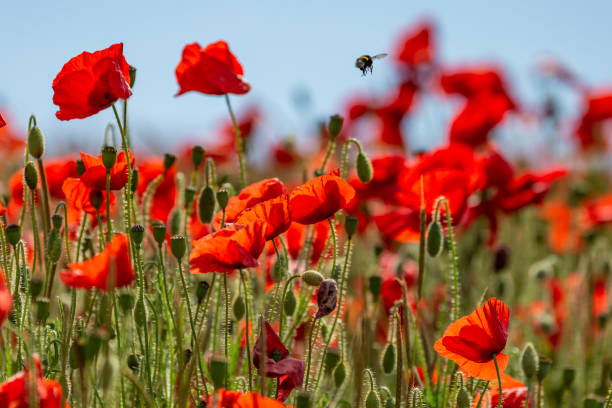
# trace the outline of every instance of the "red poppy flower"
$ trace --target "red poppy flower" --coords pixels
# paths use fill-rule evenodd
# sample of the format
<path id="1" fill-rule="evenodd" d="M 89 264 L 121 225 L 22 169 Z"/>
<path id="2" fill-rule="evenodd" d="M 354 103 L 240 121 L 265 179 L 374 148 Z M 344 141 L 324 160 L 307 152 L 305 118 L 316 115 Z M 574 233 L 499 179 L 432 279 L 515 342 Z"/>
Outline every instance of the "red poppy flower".
<path id="1" fill-rule="evenodd" d="M 329 173 L 311 180 L 293 190 L 290 195 L 290 206 L 294 222 L 302 224 L 314 224 L 330 217 L 340 210 L 346 207 L 348 202 L 355 196 L 355 190 L 345 181 L 339 177 L 339 170 L 337 169 Z"/>
<path id="2" fill-rule="evenodd" d="M 71 287 L 88 289 L 95 288 L 105 291 L 112 285 L 112 287 L 130 286 L 134 280 L 134 274 L 129 252 L 128 235 L 120 233 L 114 236 L 102 252 L 92 258 L 76 263 L 68 264 L 68 269 L 63 270 L 60 274 L 60 278 L 64 284 Z M 114 277 L 110 276 L 112 271 L 115 275 Z"/>
<path id="3" fill-rule="evenodd" d="M 396 47 L 395 57 L 398 62 L 405 64 L 411 67 L 416 67 L 423 64 L 433 64 L 435 56 L 435 50 L 432 37 L 434 29 L 433 24 L 429 21 L 423 21 L 414 26 L 409 28 L 400 38 L 399 42 Z"/>
<path id="4" fill-rule="evenodd" d="M 0 269 L 0 327 L 4 321 L 8 316 L 10 312 L 12 305 L 12 299 L 9 288 L 7 286 L 6 278 L 3 271 Z"/>
<path id="5" fill-rule="evenodd" d="M 270 240 L 283 233 L 288 230 L 291 224 L 291 214 L 289 211 L 289 202 L 287 194 L 259 203 L 252 207 L 247 209 L 238 215 L 235 221 L 236 224 L 245 225 L 259 221 L 263 222 L 265 240 Z"/>
<path id="6" fill-rule="evenodd" d="M 2 216 L 6 214 L 7 210 L 3 203 L 0 200 L 0 216 Z"/>
<path id="7" fill-rule="evenodd" d="M 138 164 L 138 180 L 137 193 L 142 197 L 150 183 L 159 176 L 164 176 L 157 187 L 151 201 L 150 214 L 151 218 L 167 222 L 169 216 L 175 204 L 177 195 L 175 176 L 176 171 L 173 165 L 166 173 L 163 158 L 152 158 Z"/>
<path id="8" fill-rule="evenodd" d="M 561 167 L 537 173 L 535 172 L 527 172 L 521 175 L 514 177 L 498 194 L 494 199 L 498 207 L 503 211 L 508 213 L 513 212 L 528 205 L 540 203 L 549 191 L 555 181 L 565 176 L 569 172 L 564 168 Z"/>
<path id="9" fill-rule="evenodd" d="M 263 330 L 265 330 L 265 349 L 266 355 L 262 356 L 261 334 L 258 338 L 253 349 L 253 364 L 259 371 L 260 367 L 260 360 L 265 357 L 265 376 L 271 378 L 279 378 L 279 383 L 278 400 L 285 401 L 294 388 L 301 387 L 303 381 L 304 371 L 304 361 L 290 357 L 287 348 L 282 344 L 281 340 L 269 323 L 265 322 Z"/>
<path id="10" fill-rule="evenodd" d="M 4 127 L 5 125 L 6 127 L 6 123 L 4 119 L 3 120 L 1 113 L 0 116 L 0 128 Z"/>
<path id="11" fill-rule="evenodd" d="M 364 184 L 355 176 L 350 181 L 351 186 L 356 190 L 356 195 L 359 200 L 365 200 L 377 198 L 388 204 L 396 204 L 395 198 L 399 189 L 398 182 L 398 178 L 406 169 L 406 160 L 403 154 L 389 154 L 371 159 L 373 171 L 373 176 L 370 182 Z"/>
<path id="12" fill-rule="evenodd" d="M 504 158 L 502 154 L 493 147 L 489 145 L 485 153 L 481 154 L 477 157 L 477 162 L 481 169 L 483 178 L 482 189 L 493 188 L 504 188 L 513 179 L 514 173 L 514 169 L 510 163 Z"/>
<path id="13" fill-rule="evenodd" d="M 286 406 L 276 400 L 262 396 L 256 392 L 244 393 L 236 391 L 229 391 L 221 388 L 216 395 L 210 395 L 207 404 L 212 408 L 283 408 Z"/>
<path id="14" fill-rule="evenodd" d="M 263 222 L 253 222 L 246 225 L 232 224 L 224 228 L 193 242 L 193 248 L 190 255 L 191 273 L 224 272 L 230 272 L 236 269 L 254 267 L 258 265 L 257 259 L 265 247 L 265 240 L 263 232 L 264 226 Z"/>
<path id="15" fill-rule="evenodd" d="M 374 216 L 374 223 L 383 236 L 388 241 L 395 241 L 400 243 L 413 242 L 418 242 L 420 234 L 420 214 L 419 210 L 408 208 L 397 208 Z"/>
<path id="16" fill-rule="evenodd" d="M 101 153 L 97 158 L 91 155 L 84 153 L 80 153 L 81 158 L 85 167 L 85 171 L 80 178 L 85 185 L 92 189 L 100 191 L 105 191 L 107 182 L 107 171 L 102 161 Z M 119 190 L 124 187 L 128 180 L 128 166 L 124 151 L 120 151 L 117 156 L 116 161 L 110 171 L 110 190 Z M 129 154 L 131 167 L 133 167 L 134 161 L 133 155 L 128 150 Z"/>
<path id="17" fill-rule="evenodd" d="M 88 117 L 108 107 L 119 99 L 126 99 L 131 96 L 129 66 L 123 55 L 123 43 L 117 43 L 106 49 L 92 53 L 84 52 L 68 61 L 53 81 L 53 103 L 60 108 L 56 115 L 59 120 L 81 119 Z"/>
<path id="18" fill-rule="evenodd" d="M 506 374 L 501 373 L 502 389 L 502 408 L 523 408 L 527 397 L 527 387 L 520 381 Z M 494 380 L 483 398 L 482 406 L 496 407 L 499 400 L 499 388 L 498 381 Z M 478 392 L 473 402 L 475 408 L 480 397 Z M 530 400 L 528 407 L 532 406 L 531 401 Z"/>
<path id="19" fill-rule="evenodd" d="M 331 231 L 331 229 L 328 221 L 324 220 L 314 225 L 314 235 L 312 240 L 312 244 L 310 256 L 310 265 L 316 264 L 323 254 L 327 240 Z M 303 248 L 304 248 L 306 238 L 306 226 L 295 222 L 292 222 L 286 234 L 288 251 L 292 259 L 298 259 Z"/>
<path id="20" fill-rule="evenodd" d="M 228 223 L 234 223 L 238 215 L 246 209 L 254 206 L 259 203 L 279 196 L 286 193 L 285 185 L 276 178 L 272 178 L 263 180 L 245 187 L 241 191 L 237 196 L 231 196 L 225 209 L 225 221 Z M 213 226 L 219 228 L 223 214 L 220 210 L 215 216 L 213 220 Z"/>
<path id="21" fill-rule="evenodd" d="M 91 195 L 94 190 L 87 186 L 80 180 L 76 178 L 67 178 L 62 185 L 62 190 L 65 195 L 67 203 L 73 208 L 78 211 L 83 211 L 93 216 L 96 216 L 96 210 L 91 203 Z M 101 217 L 106 217 L 106 193 L 101 193 L 102 199 L 100 208 L 98 210 Z M 110 192 L 110 200 L 111 216 L 114 209 L 116 199 L 114 194 Z"/>
<path id="22" fill-rule="evenodd" d="M 203 50 L 198 43 L 187 44 L 183 49 L 182 58 L 175 71 L 177 81 L 181 90 L 175 96 L 191 91 L 197 91 L 205 94 L 220 95 L 231 93 L 236 94 L 244 94 L 250 91 L 250 86 L 243 77 L 243 68 L 229 48 L 228 44 L 224 41 L 218 41 L 208 45 Z"/>
<path id="23" fill-rule="evenodd" d="M 10 194 L 11 201 L 18 206 L 22 206 L 24 202 L 24 178 L 24 171 L 25 170 L 21 169 L 11 175 L 8 185 Z M 36 200 L 38 200 L 38 194 L 36 194 Z"/>
<path id="24" fill-rule="evenodd" d="M 448 94 L 454 94 L 461 95 L 468 99 L 472 99 L 484 93 L 502 96 L 506 99 L 509 109 L 515 109 L 515 104 L 509 94 L 500 69 L 493 67 L 482 66 L 484 67 L 461 68 L 453 71 L 443 72 L 440 78 L 440 83 L 443 91 Z"/>
<path id="25" fill-rule="evenodd" d="M 76 161 L 70 158 L 57 158 L 45 162 L 45 171 L 50 195 L 55 198 L 61 200 L 65 199 L 65 195 L 62 189 L 63 184 L 66 179 L 71 177 L 76 178 L 78 174 L 76 166 Z"/>
<path id="26" fill-rule="evenodd" d="M 575 134 L 582 149 L 585 150 L 600 146 L 606 146 L 607 144 L 603 134 L 601 124 L 605 121 L 612 118 L 612 91 L 601 91 L 599 92 L 586 94 L 583 101 L 584 106 L 582 115 L 578 122 Z"/>
<path id="27" fill-rule="evenodd" d="M 493 357 L 496 356 L 500 371 L 504 371 L 508 363 L 508 356 L 502 352 L 505 348 L 508 335 L 509 313 L 508 307 L 501 301 L 495 298 L 491 298 L 483 305 L 470 314 L 459 319 L 450 325 L 444 333 L 443 337 L 436 341 L 434 348 L 441 356 L 454 361 L 468 374 L 474 377 L 489 381 L 496 378 L 496 372 Z"/>
<path id="28" fill-rule="evenodd" d="M 0 385 L 0 406 L 10 408 L 25 408 L 29 407 L 29 400 L 30 390 L 28 389 L 30 384 L 28 371 L 30 370 L 27 365 L 23 371 L 16 374 Z M 36 373 L 34 380 L 36 384 L 36 390 L 39 408 L 60 408 L 63 400 L 63 394 L 61 385 L 57 381 L 43 378 L 41 363 L 39 357 L 35 355 L 33 356 Z M 69 404 L 65 403 L 64 407 L 70 408 Z"/>
<path id="29" fill-rule="evenodd" d="M 2 146 L 2 154 L 10 154 L 18 150 L 21 152 L 25 145 L 24 136 L 19 132 L 11 125 L 15 121 L 11 121 L 9 116 L 9 124 L 4 120 L 0 116 L 0 123 L 3 123 L 0 126 L 0 142 Z"/>

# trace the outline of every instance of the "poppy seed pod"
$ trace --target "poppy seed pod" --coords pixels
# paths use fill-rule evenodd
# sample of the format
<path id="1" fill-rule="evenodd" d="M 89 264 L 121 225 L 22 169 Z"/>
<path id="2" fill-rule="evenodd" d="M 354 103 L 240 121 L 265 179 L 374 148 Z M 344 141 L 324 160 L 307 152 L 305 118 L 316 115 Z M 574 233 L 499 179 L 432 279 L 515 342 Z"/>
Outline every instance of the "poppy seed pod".
<path id="1" fill-rule="evenodd" d="M 92 190 L 90 194 L 90 201 L 92 206 L 95 210 L 99 210 L 101 208 L 103 201 L 103 197 L 102 192 L 101 192 L 97 190 Z"/>
<path id="2" fill-rule="evenodd" d="M 213 189 L 209 186 L 205 186 L 201 191 L 200 196 L 198 202 L 198 214 L 199 218 L 202 223 L 207 224 L 211 222 L 213 218 L 215 209 L 215 195 Z"/>
<path id="3" fill-rule="evenodd" d="M 166 232 L 167 228 L 165 224 L 161 221 L 159 220 L 155 220 L 152 224 L 152 230 L 154 238 L 157 244 L 161 246 L 164 242 L 166 238 Z"/>
<path id="4" fill-rule="evenodd" d="M 14 247 L 18 243 L 21 238 L 21 229 L 19 225 L 15 224 L 11 224 L 7 226 L 6 226 L 4 231 L 5 233 L 6 238 L 9 244 Z"/>
<path id="5" fill-rule="evenodd" d="M 186 238 L 182 235 L 175 235 L 171 237 L 170 242 L 171 251 L 173 255 L 176 259 L 180 261 L 184 257 L 186 250 Z"/>
<path id="6" fill-rule="evenodd" d="M 345 217 L 345 230 L 349 238 L 350 238 L 357 232 L 358 224 L 358 218 L 354 216 L 349 215 Z"/>
<path id="7" fill-rule="evenodd" d="M 58 230 L 61 229 L 62 224 L 63 220 L 63 216 L 61 214 L 57 213 L 56 213 L 51 216 L 51 219 L 53 228 Z"/>
<path id="8" fill-rule="evenodd" d="M 117 155 L 117 151 L 115 147 L 106 145 L 105 147 L 104 145 L 101 151 L 102 159 L 103 164 L 107 171 L 108 173 L 112 169 L 116 162 Z"/>
<path id="9" fill-rule="evenodd" d="M 427 230 L 426 243 L 427 252 L 431 257 L 435 257 L 439 256 L 441 252 L 443 247 L 442 243 L 443 239 L 442 229 L 440 224 L 437 220 L 433 220 L 430 224 Z"/>
<path id="10" fill-rule="evenodd" d="M 307 270 L 301 275 L 301 279 L 307 284 L 314 287 L 318 286 L 322 283 L 324 279 L 323 275 L 319 272 L 315 270 Z"/>
<path id="11" fill-rule="evenodd" d="M 232 196 L 236 195 L 236 192 L 234 187 L 231 183 L 227 182 L 226 182 L 222 184 L 221 187 L 222 190 L 226 190 L 230 196 Z"/>
<path id="12" fill-rule="evenodd" d="M 538 356 L 533 344 L 529 342 L 525 346 L 521 354 L 520 362 L 524 373 L 526 378 L 531 379 L 538 371 Z"/>
<path id="13" fill-rule="evenodd" d="M 373 389 L 368 392 L 368 393 L 366 397 L 365 406 L 367 408 L 380 408 L 381 404 L 380 399 L 377 392 Z"/>
<path id="14" fill-rule="evenodd" d="M 209 364 L 209 370 L 211 379 L 215 388 L 215 389 L 220 388 L 224 385 L 226 381 L 227 367 L 228 364 L 225 358 L 221 357 L 212 357 Z"/>
<path id="15" fill-rule="evenodd" d="M 130 234 L 131 238 L 134 243 L 136 246 L 140 246 L 142 243 L 144 239 L 145 227 L 140 224 L 135 224 L 131 227 Z"/>
<path id="16" fill-rule="evenodd" d="M 197 145 L 192 148 L 191 155 L 191 159 L 195 170 L 196 169 L 197 170 L 203 161 L 205 153 L 205 151 L 201 146 Z"/>
<path id="17" fill-rule="evenodd" d="M 291 316 L 294 314 L 297 304 L 296 296 L 295 295 L 291 289 L 286 295 L 285 298 L 283 306 L 283 310 L 286 316 Z"/>
<path id="18" fill-rule="evenodd" d="M 172 154 L 167 153 L 165 154 L 164 155 L 164 173 L 166 173 L 174 164 L 176 160 L 176 156 Z"/>
<path id="19" fill-rule="evenodd" d="M 24 175 L 26 183 L 29 189 L 33 191 L 37 188 L 38 178 L 38 174 L 35 166 L 33 162 L 29 161 L 26 165 L 24 171 Z"/>
<path id="20" fill-rule="evenodd" d="M 29 130 L 28 136 L 28 140 L 27 145 L 29 154 L 34 158 L 39 159 L 43 156 L 44 152 L 44 137 L 43 133 L 39 127 L 35 126 Z"/>
<path id="21" fill-rule="evenodd" d="M 373 174 L 373 169 L 372 164 L 370 160 L 365 153 L 360 151 L 357 156 L 356 160 L 356 164 L 357 172 L 359 180 L 363 183 L 368 183 L 372 180 Z"/>
<path id="22" fill-rule="evenodd" d="M 318 309 L 315 318 L 320 318 L 328 315 L 336 308 L 338 296 L 338 290 L 337 285 L 335 280 L 329 279 L 325 279 L 320 285 L 317 294 L 317 301 Z"/>
<path id="23" fill-rule="evenodd" d="M 385 374 L 390 374 L 394 371 L 396 364 L 396 349 L 394 344 L 390 343 L 386 345 L 386 346 L 383 352 L 382 358 L 381 365 Z"/>
<path id="24" fill-rule="evenodd" d="M 136 68 L 130 65 L 129 66 L 129 74 L 130 84 L 130 88 L 133 88 L 135 83 L 137 70 Z"/>
<path id="25" fill-rule="evenodd" d="M 337 137 L 341 130 L 343 125 L 343 117 L 337 114 L 330 117 L 329 126 L 328 128 L 331 138 L 334 139 Z"/>
<path id="26" fill-rule="evenodd" d="M 466 389 L 462 387 L 457 393 L 456 402 L 456 408 L 470 408 L 472 404 L 470 396 Z"/>
<path id="27" fill-rule="evenodd" d="M 228 203 L 229 199 L 229 193 L 227 190 L 221 189 L 216 194 L 217 201 L 221 209 L 225 209 Z"/>

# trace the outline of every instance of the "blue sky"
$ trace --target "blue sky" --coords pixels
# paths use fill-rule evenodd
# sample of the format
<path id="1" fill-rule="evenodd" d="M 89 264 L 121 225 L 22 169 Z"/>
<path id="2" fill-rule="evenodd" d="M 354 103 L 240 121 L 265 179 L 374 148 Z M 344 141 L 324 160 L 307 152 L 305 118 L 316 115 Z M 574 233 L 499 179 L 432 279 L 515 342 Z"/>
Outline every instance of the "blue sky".
<path id="1" fill-rule="evenodd" d="M 15 122 L 25 128 L 29 113 L 35 113 L 50 143 L 58 149 L 68 140 L 98 146 L 105 126 L 113 117 L 110 109 L 85 120 L 61 122 L 54 117 L 56 108 L 52 103 L 51 82 L 66 61 L 84 50 L 95 51 L 122 40 L 127 61 L 139 69 L 134 95 L 130 100 L 130 120 L 135 138 L 167 149 L 189 135 L 209 135 L 227 116 L 223 99 L 194 93 L 174 98 L 177 88 L 173 72 L 185 43 L 196 41 L 203 45 L 221 39 L 226 39 L 243 65 L 252 90 L 248 95 L 233 97 L 236 110 L 251 102 L 263 103 L 270 115 L 269 133 L 300 132 L 308 119 L 327 116 L 339 110 L 347 95 L 384 89 L 393 81 L 393 69 L 388 61 L 379 61 L 373 75 L 364 79 L 352 64 L 359 54 L 387 52 L 402 29 L 422 17 L 430 17 L 438 23 L 438 42 L 442 61 L 450 63 L 496 61 L 506 66 L 521 95 L 529 97 L 529 89 L 534 86 L 533 69 L 537 57 L 545 53 L 557 56 L 591 84 L 612 84 L 609 19 L 612 14 L 612 3 L 604 1 L 581 2 L 540 0 L 536 1 L 491 2 L 486 0 L 466 1 L 410 1 L 404 0 L 350 1 L 316 0 L 300 2 L 275 0 L 216 2 L 202 0 L 177 2 L 145 1 L 56 1 L 10 1 L 2 6 L 0 46 L 0 105 L 9 106 Z M 296 89 L 306 89 L 312 95 L 313 111 L 310 118 L 297 114 L 292 101 Z"/>

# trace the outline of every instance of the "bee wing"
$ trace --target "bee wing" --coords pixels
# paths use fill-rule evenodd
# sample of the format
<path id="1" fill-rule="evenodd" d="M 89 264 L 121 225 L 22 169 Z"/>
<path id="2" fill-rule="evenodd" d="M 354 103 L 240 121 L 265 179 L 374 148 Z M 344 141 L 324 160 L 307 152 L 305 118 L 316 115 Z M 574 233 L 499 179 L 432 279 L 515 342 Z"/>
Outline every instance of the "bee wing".
<path id="1" fill-rule="evenodd" d="M 380 59 L 384 58 L 389 55 L 386 53 L 382 53 L 378 54 L 372 57 L 372 59 Z"/>

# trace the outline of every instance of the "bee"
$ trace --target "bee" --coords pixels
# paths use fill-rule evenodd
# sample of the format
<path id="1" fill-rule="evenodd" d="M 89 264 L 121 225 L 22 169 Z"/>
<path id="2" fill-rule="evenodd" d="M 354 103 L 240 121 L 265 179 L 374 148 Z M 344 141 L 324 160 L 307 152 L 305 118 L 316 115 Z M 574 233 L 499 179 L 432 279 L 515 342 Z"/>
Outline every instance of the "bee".
<path id="1" fill-rule="evenodd" d="M 373 60 L 377 59 L 381 59 L 387 56 L 387 53 L 383 53 L 373 56 L 367 55 L 363 55 L 356 59 L 355 66 L 362 71 L 362 76 L 365 76 L 368 70 L 372 73 L 373 67 Z"/>

